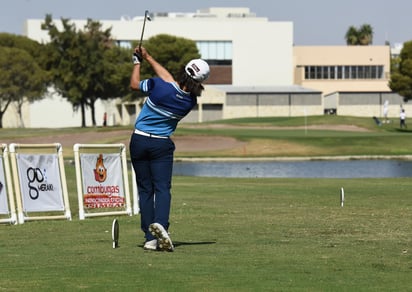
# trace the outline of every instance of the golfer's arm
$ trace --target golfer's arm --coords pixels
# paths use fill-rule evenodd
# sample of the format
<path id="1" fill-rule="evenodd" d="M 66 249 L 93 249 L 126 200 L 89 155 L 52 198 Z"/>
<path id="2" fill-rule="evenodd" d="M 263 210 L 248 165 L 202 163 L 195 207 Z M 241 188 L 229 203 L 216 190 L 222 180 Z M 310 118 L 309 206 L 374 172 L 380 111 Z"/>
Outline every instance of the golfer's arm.
<path id="1" fill-rule="evenodd" d="M 153 58 L 153 57 L 149 56 L 148 57 L 146 60 L 152 67 L 156 74 L 158 76 L 164 80 L 164 81 L 171 82 L 175 82 L 175 81 L 172 75 L 161 65 Z"/>
<path id="2" fill-rule="evenodd" d="M 133 68 L 133 70 L 131 76 L 130 83 L 130 87 L 131 89 L 136 91 L 140 90 L 139 86 L 140 80 L 140 64 L 135 64 Z"/>

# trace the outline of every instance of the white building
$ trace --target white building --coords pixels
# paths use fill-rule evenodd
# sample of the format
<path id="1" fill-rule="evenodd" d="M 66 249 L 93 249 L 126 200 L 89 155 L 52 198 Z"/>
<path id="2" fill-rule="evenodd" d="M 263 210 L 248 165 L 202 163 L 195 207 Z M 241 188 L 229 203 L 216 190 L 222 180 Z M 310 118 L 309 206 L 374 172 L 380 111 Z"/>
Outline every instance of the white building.
<path id="1" fill-rule="evenodd" d="M 232 85 L 246 86 L 250 85 L 259 86 L 293 85 L 293 53 L 292 49 L 293 43 L 293 22 L 270 22 L 267 18 L 257 17 L 246 8 L 211 8 L 206 10 L 200 10 L 196 13 L 177 13 L 153 14 L 150 22 L 146 22 L 144 37 L 146 39 L 159 34 L 168 34 L 193 40 L 197 43 L 203 59 L 224 60 L 231 60 L 233 77 Z M 124 17 L 115 21 L 99 20 L 104 29 L 111 28 L 112 37 L 120 43 L 128 43 L 133 40 L 139 40 L 144 18 L 140 17 L 128 19 Z M 46 43 L 49 39 L 47 31 L 41 30 L 41 24 L 45 20 L 35 19 L 28 19 L 26 25 L 26 34 L 29 38 Z M 79 28 L 83 28 L 87 20 L 70 20 Z"/>
<path id="2" fill-rule="evenodd" d="M 146 23 L 144 39 L 160 34 L 168 34 L 195 40 L 202 57 L 207 60 L 211 60 L 211 76 L 224 76 L 225 78 L 210 78 L 209 83 L 202 97 L 198 114 L 192 116 L 186 120 L 201 121 L 206 117 L 217 116 L 204 113 L 201 105 L 210 103 L 224 105 L 224 93 L 215 93 L 219 90 L 210 88 L 216 80 L 221 80 L 217 83 L 235 86 L 265 87 L 288 86 L 293 86 L 293 22 L 272 22 L 264 17 L 258 17 L 247 8 L 238 8 L 211 8 L 191 13 L 151 13 L 151 21 Z M 24 110 L 24 126 L 29 127 L 73 127 L 80 125 L 80 113 L 73 113 L 71 106 L 61 97 L 54 96 L 26 106 Z M 112 37 L 122 46 L 127 46 L 132 41 L 139 40 L 144 17 L 123 17 L 118 20 L 98 20 L 102 25 L 103 29 L 111 28 Z M 137 102 L 133 104 L 123 104 L 120 99 L 109 102 L 96 104 L 96 119 L 99 124 L 99 118 L 106 111 L 109 117 L 108 124 L 133 124 L 136 115 L 140 108 Z M 49 42 L 48 32 L 40 29 L 44 19 L 27 19 L 25 36 L 40 42 Z M 20 123 L 14 119 L 15 114 L 11 111 L 3 120 L 5 128 L 16 126 Z M 83 28 L 88 20 L 81 20 L 69 19 L 79 29 Z M 60 19 L 54 19 L 56 26 L 61 27 Z M 219 114 L 220 118 L 227 118 L 224 114 Z M 91 114 L 85 113 L 88 119 Z M 57 123 L 53 121 L 62 121 Z"/>

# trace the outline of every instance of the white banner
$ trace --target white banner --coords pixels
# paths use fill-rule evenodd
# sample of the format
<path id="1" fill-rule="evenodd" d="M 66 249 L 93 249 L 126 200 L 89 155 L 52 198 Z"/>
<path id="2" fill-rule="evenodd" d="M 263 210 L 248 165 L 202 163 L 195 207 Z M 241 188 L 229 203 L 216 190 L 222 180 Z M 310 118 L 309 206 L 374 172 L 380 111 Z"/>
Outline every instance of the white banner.
<path id="1" fill-rule="evenodd" d="M 4 166 L 3 161 L 3 157 L 0 157 L 0 214 L 9 214 L 8 198 L 6 184 Z"/>
<path id="2" fill-rule="evenodd" d="M 63 197 L 61 185 L 61 180 L 57 154 L 16 154 L 19 175 L 23 206 L 24 211 L 30 212 L 53 211 L 64 211 Z"/>
<path id="3" fill-rule="evenodd" d="M 125 202 L 124 185 L 122 173 L 121 156 L 120 154 L 91 154 L 81 153 L 80 155 L 83 189 L 84 208 L 104 208 L 125 207 Z"/>

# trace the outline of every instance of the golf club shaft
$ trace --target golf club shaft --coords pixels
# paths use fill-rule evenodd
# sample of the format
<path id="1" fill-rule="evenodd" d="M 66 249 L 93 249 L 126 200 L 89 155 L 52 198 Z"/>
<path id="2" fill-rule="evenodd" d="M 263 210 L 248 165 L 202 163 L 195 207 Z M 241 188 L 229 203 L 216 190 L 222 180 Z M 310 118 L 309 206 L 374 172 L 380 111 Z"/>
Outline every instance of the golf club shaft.
<path id="1" fill-rule="evenodd" d="M 142 30 L 141 35 L 139 46 L 139 52 L 142 45 L 143 38 L 145 27 L 145 25 L 148 13 L 148 10 L 145 11 L 143 26 Z"/>

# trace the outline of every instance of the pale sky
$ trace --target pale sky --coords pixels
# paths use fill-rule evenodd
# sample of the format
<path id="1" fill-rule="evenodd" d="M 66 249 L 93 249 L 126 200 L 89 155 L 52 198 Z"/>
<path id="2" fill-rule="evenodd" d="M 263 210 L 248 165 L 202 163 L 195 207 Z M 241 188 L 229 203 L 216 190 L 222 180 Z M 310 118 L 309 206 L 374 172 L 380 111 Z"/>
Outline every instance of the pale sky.
<path id="1" fill-rule="evenodd" d="M 373 45 L 384 45 L 386 40 L 392 44 L 401 43 L 412 40 L 412 27 L 411 22 L 412 0 L 289 0 L 152 0 L 148 1 L 138 0 L 0 0 L 0 32 L 6 32 L 16 34 L 23 34 L 24 21 L 29 18 L 44 19 L 46 14 L 52 14 L 54 19 L 64 18 L 73 19 L 114 20 L 119 19 L 123 14 L 131 17 L 138 16 L 143 16 L 146 9 L 152 12 L 195 12 L 199 9 L 214 7 L 247 7 L 259 17 L 266 17 L 271 21 L 292 21 L 294 26 L 294 45 L 345 45 L 345 34 L 350 25 L 358 27 L 364 24 L 370 24 L 374 30 Z"/>

